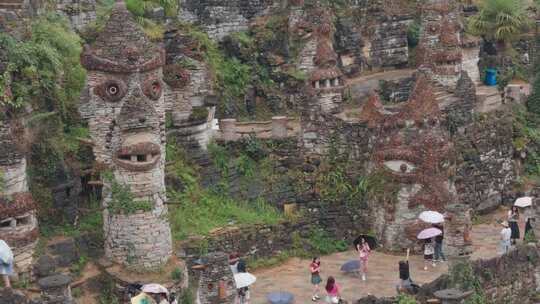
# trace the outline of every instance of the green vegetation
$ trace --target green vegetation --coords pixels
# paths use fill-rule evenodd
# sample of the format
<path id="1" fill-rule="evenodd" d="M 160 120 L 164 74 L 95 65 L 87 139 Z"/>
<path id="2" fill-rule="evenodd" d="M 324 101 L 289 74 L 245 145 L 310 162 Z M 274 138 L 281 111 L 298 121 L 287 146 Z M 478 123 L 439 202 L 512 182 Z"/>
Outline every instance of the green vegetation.
<path id="1" fill-rule="evenodd" d="M 5 190 L 5 185 L 4 172 L 0 170 L 0 194 L 4 192 Z"/>
<path id="2" fill-rule="evenodd" d="M 239 111 L 242 109 L 235 103 L 239 100 L 242 100 L 250 80 L 252 68 L 248 65 L 241 62 L 236 58 L 227 58 L 218 47 L 217 43 L 210 39 L 206 33 L 189 24 L 182 23 L 177 26 L 191 38 L 194 43 L 194 53 L 201 55 L 209 66 L 212 73 L 216 92 L 220 92 L 224 102 L 220 102 L 221 111 L 226 113 Z"/>
<path id="3" fill-rule="evenodd" d="M 290 249 L 282 251 L 276 255 L 271 257 L 259 258 L 250 258 L 247 264 L 249 265 L 250 269 L 267 268 L 281 264 L 290 258 L 295 257 L 310 259 L 314 256 L 326 255 L 337 252 L 341 252 L 347 250 L 348 246 L 347 242 L 343 240 L 338 240 L 334 239 L 324 230 L 315 228 L 310 231 L 306 237 L 302 237 L 299 232 L 294 232 L 291 237 L 292 241 L 291 240 L 292 245 Z"/>
<path id="4" fill-rule="evenodd" d="M 415 298 L 409 295 L 403 294 L 399 294 L 397 298 L 397 304 L 416 304 L 418 303 Z"/>
<path id="5" fill-rule="evenodd" d="M 171 272 L 171 279 L 172 279 L 176 282 L 180 282 L 182 280 L 183 276 L 182 270 L 178 267 Z"/>
<path id="6" fill-rule="evenodd" d="M 516 106 L 514 109 L 514 135 L 513 144 L 515 149 L 520 152 L 525 153 L 526 157 L 524 161 L 524 172 L 530 177 L 540 177 L 540 115 L 533 112 L 527 112 L 522 106 Z M 528 105 L 535 106 L 530 99 Z"/>
<path id="7" fill-rule="evenodd" d="M 407 36 L 408 46 L 411 48 L 415 48 L 418 44 L 420 36 L 421 22 L 421 20 L 417 19 L 416 19 L 411 23 L 410 23 L 407 29 Z"/>
<path id="8" fill-rule="evenodd" d="M 170 210 L 170 219 L 174 238 L 178 240 L 184 239 L 190 235 L 207 235 L 212 229 L 229 225 L 233 223 L 237 225 L 261 223 L 270 224 L 275 224 L 283 219 L 282 214 L 276 209 L 260 199 L 252 201 L 241 201 L 231 198 L 228 194 L 228 186 L 225 178 L 212 189 L 203 189 L 200 184 L 197 168 L 187 162 L 183 151 L 171 140 L 167 145 L 167 171 L 169 175 L 175 176 L 181 185 L 180 189 L 175 190 L 170 187 L 168 191 L 168 197 L 172 204 Z M 225 172 L 229 167 L 228 154 L 221 146 L 212 145 L 208 148 L 214 157 L 214 163 Z"/>
<path id="9" fill-rule="evenodd" d="M 473 34 L 485 37 L 493 41 L 500 42 L 506 45 L 511 41 L 519 37 L 527 28 L 530 23 L 526 11 L 527 6 L 523 0 L 485 0 L 479 13 L 471 18 L 469 24 L 469 31 Z"/>
<path id="10" fill-rule="evenodd" d="M 537 243 L 538 241 L 534 233 L 535 232 L 531 230 L 526 233 L 524 237 L 524 243 Z"/>
<path id="11" fill-rule="evenodd" d="M 479 279 L 475 274 L 471 264 L 467 262 L 463 262 L 455 265 L 450 271 L 450 283 L 452 287 L 457 288 L 463 291 L 469 291 L 473 290 L 475 292 L 464 302 L 467 304 L 487 304 L 487 300 L 482 287 Z M 491 276 L 491 274 L 486 272 L 482 275 L 485 277 Z"/>
<path id="12" fill-rule="evenodd" d="M 116 214 L 132 214 L 138 211 L 148 211 L 152 210 L 153 206 L 152 202 L 145 200 L 140 200 L 136 199 L 130 189 L 129 185 L 119 183 L 113 176 L 109 171 L 104 174 L 104 179 L 110 186 L 111 196 L 111 200 L 108 202 L 107 207 L 111 213 Z"/>
<path id="13" fill-rule="evenodd" d="M 6 96 L 0 101 L 0 105 L 18 109 L 29 103 L 34 106 L 34 110 L 57 111 L 63 119 L 67 119 L 75 109 L 75 105 L 84 84 L 85 72 L 80 64 L 81 42 L 79 37 L 71 31 L 65 19 L 57 15 L 49 14 L 32 22 L 30 36 L 26 41 L 19 41 L 5 33 L 0 33 L 0 43 L 7 54 L 8 63 L 6 72 L 0 76 L 0 96 Z M 11 88 L 12 96 L 4 95 L 8 84 Z"/>

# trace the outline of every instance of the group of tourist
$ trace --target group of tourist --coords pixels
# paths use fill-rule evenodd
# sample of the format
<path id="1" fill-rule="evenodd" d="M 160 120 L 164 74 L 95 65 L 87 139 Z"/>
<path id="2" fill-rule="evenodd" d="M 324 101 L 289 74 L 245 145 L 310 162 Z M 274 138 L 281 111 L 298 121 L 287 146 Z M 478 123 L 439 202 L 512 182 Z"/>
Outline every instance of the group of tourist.
<path id="1" fill-rule="evenodd" d="M 314 257 L 309 266 L 311 277 L 311 283 L 314 287 L 312 301 L 317 301 L 321 299 L 319 295 L 320 289 L 320 285 L 323 281 L 320 274 L 321 272 L 321 262 L 319 257 Z M 371 252 L 371 248 L 364 238 L 361 238 L 360 242 L 355 246 L 359 256 L 359 273 L 363 281 L 366 280 L 368 260 Z M 329 276 L 326 281 L 325 288 L 326 296 L 325 301 L 332 304 L 339 303 L 341 299 L 340 294 L 340 286 L 336 282 L 335 277 Z"/>
<path id="2" fill-rule="evenodd" d="M 516 206 L 512 206 L 508 212 L 506 221 L 502 221 L 503 228 L 500 233 L 501 241 L 501 251 L 503 254 L 508 253 L 512 246 L 516 244 L 517 240 L 520 239 L 520 231 L 519 227 L 520 215 L 519 208 Z M 525 241 L 527 236 L 532 233 L 531 218 L 530 214 L 526 214 L 531 210 L 528 207 L 525 212 L 525 230 L 523 236 L 523 240 Z"/>

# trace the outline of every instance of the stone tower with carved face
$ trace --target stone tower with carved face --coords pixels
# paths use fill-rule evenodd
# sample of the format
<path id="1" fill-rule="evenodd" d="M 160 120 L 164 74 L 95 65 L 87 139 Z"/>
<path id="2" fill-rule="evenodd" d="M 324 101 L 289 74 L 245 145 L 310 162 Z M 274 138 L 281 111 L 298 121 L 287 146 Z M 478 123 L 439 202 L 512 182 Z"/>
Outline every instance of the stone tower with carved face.
<path id="1" fill-rule="evenodd" d="M 91 46 L 86 46 L 81 59 L 84 66 L 88 71 L 88 86 L 87 99 L 80 105 L 80 111 L 83 117 L 88 120 L 90 132 L 94 145 L 93 149 L 97 162 L 102 164 L 112 172 L 112 178 L 104 181 L 103 197 L 105 246 L 106 256 L 113 261 L 132 267 L 154 268 L 166 262 L 172 254 L 171 230 L 168 222 L 164 176 L 165 152 L 165 104 L 162 92 L 162 67 L 165 61 L 164 49 L 150 42 L 136 23 L 123 2 L 117 2 L 105 27 Z M 118 190 L 131 192 L 133 200 L 119 203 L 115 195 L 119 195 Z"/>
<path id="2" fill-rule="evenodd" d="M 453 0 L 429 0 L 422 4 L 422 26 L 420 34 L 418 49 L 418 64 L 431 72 L 431 77 L 441 85 L 453 89 L 456 85 L 461 73 L 462 65 L 461 35 L 462 25 L 460 20 L 459 7 L 458 3 Z"/>

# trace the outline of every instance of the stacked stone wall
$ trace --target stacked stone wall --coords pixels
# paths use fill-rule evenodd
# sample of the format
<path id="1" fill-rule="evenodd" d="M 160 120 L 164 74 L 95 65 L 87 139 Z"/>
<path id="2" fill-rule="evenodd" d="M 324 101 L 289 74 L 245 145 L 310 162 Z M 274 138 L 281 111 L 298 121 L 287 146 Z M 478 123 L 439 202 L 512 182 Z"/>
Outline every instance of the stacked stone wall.
<path id="1" fill-rule="evenodd" d="M 80 31 L 86 26 L 95 20 L 97 16 L 96 13 L 97 4 L 95 0 L 63 0 L 56 2 L 56 10 L 67 17 L 70 22 L 71 26 L 76 30 Z"/>
<path id="2" fill-rule="evenodd" d="M 512 197 L 512 185 L 516 179 L 515 166 L 513 159 L 514 149 L 513 145 L 512 118 L 509 113 L 502 111 L 497 111 L 489 114 L 482 114 L 471 124 L 465 128 L 464 134 L 458 134 L 453 140 L 458 153 L 455 183 L 459 202 L 467 204 L 476 210 L 482 212 L 487 212 L 493 210 Z"/>
<path id="3" fill-rule="evenodd" d="M 209 35 L 212 39 L 220 40 L 231 33 L 248 29 L 249 22 L 255 17 L 269 13 L 268 9 L 273 5 L 273 0 L 231 0 L 227 1 L 217 0 L 188 0 L 181 3 L 179 14 L 179 19 L 184 21 L 191 22 L 201 25 L 202 27 Z"/>

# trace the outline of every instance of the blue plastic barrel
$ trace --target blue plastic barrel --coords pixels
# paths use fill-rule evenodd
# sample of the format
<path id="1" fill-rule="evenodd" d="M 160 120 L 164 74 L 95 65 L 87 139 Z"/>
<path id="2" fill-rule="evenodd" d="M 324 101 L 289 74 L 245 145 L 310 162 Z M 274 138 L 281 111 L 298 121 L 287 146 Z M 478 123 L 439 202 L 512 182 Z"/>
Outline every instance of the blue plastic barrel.
<path id="1" fill-rule="evenodd" d="M 485 84 L 488 86 L 493 86 L 497 85 L 497 70 L 495 69 L 486 69 Z"/>

